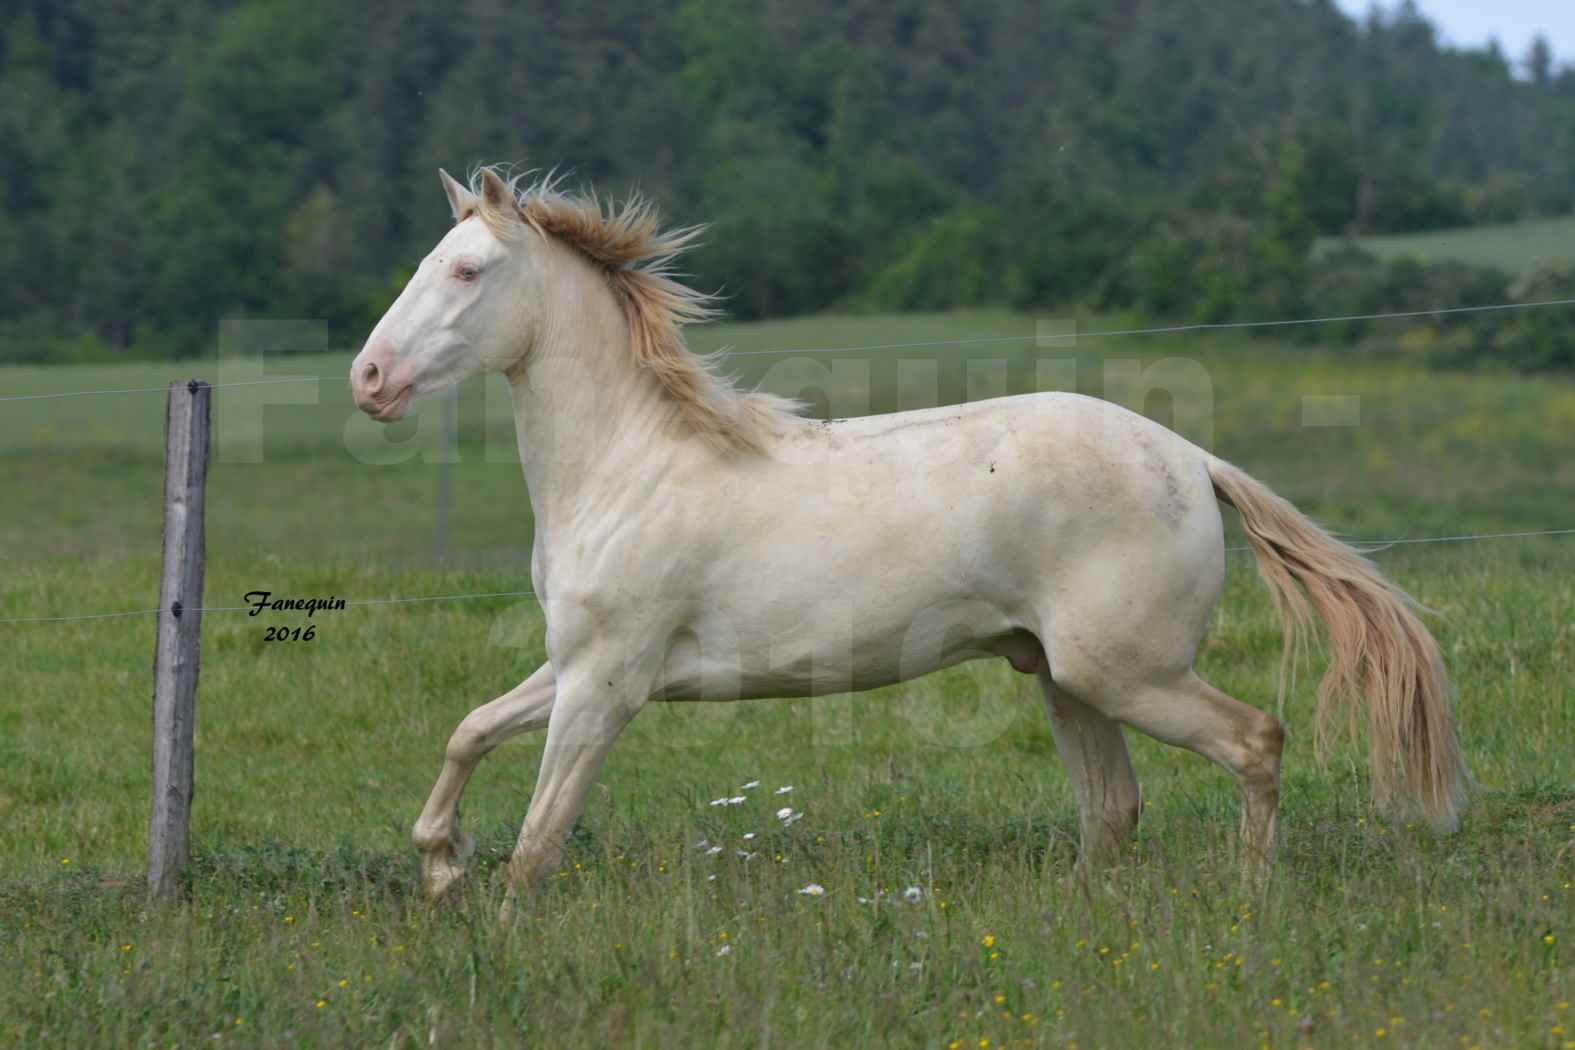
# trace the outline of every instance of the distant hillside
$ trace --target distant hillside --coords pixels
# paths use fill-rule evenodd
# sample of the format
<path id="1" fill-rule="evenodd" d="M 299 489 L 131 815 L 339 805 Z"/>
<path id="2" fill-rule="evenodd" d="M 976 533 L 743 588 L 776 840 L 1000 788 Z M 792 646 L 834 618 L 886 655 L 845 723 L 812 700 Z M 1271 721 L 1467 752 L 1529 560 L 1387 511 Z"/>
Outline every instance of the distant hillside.
<path id="1" fill-rule="evenodd" d="M 18 0 L 0 12 L 0 361 L 202 352 L 221 317 L 324 317 L 343 341 L 362 335 L 445 224 L 434 171 L 496 160 L 563 166 L 613 192 L 640 183 L 677 222 L 714 222 L 707 245 L 691 262 L 698 284 L 724 288 L 736 316 L 778 316 L 844 305 L 1005 301 L 1033 309 L 1084 298 L 1211 315 L 1295 306 L 1285 293 L 1316 235 L 1412 231 L 1575 211 L 1575 72 L 1547 70 L 1534 83 L 1515 80 L 1503 55 L 1445 50 L 1414 9 L 1354 23 L 1326 0 L 821 0 L 758 5 L 740 0 L 555 0 L 357 3 L 346 0 Z M 1198 244 L 1215 245 L 1222 270 L 1208 287 L 1160 286 Z"/>
<path id="2" fill-rule="evenodd" d="M 1423 263 L 1461 262 L 1469 265 L 1499 269 L 1512 276 L 1518 276 L 1538 268 L 1556 264 L 1575 264 L 1575 215 L 1467 228 L 1393 235 L 1369 235 L 1350 239 L 1355 246 L 1383 260 L 1411 259 Z M 1323 238 L 1318 245 L 1318 252 L 1325 253 L 1346 242 L 1345 238 Z"/>

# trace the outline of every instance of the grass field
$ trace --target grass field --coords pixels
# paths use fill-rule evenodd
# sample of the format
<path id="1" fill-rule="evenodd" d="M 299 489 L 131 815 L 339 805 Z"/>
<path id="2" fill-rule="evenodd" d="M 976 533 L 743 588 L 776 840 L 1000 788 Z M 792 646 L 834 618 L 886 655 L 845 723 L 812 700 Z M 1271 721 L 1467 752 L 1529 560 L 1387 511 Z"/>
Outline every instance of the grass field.
<path id="1" fill-rule="evenodd" d="M 1426 263 L 1454 261 L 1498 269 L 1515 276 L 1542 265 L 1575 263 L 1575 216 L 1409 234 L 1375 235 L 1353 238 L 1357 246 L 1385 260 L 1409 258 Z M 1337 238 L 1325 238 L 1318 246 L 1318 251 L 1327 251 L 1343 242 Z"/>
<path id="2" fill-rule="evenodd" d="M 1076 815 L 1038 697 L 1004 667 L 981 663 L 858 697 L 647 709 L 614 748 L 557 875 L 508 927 L 497 926 L 495 875 L 528 803 L 541 737 L 510 743 L 480 767 L 463 808 L 480 846 L 470 895 L 442 908 L 421 901 L 407 833 L 463 713 L 514 684 L 542 660 L 540 613 L 529 600 L 466 601 L 319 612 L 314 642 L 264 643 L 265 626 L 305 621 L 214 612 L 204 620 L 193 863 L 181 903 L 154 909 L 139 891 L 148 800 L 150 617 L 0 626 L 7 691 L 0 721 L 0 1045 L 273 1046 L 1388 1046 L 1575 1047 L 1575 536 L 1395 546 L 1377 558 L 1428 607 L 1459 689 L 1459 732 L 1481 789 L 1460 833 L 1446 838 L 1371 810 L 1360 749 L 1342 748 L 1320 767 L 1309 744 L 1310 668 L 1290 695 L 1280 867 L 1262 895 L 1239 884 L 1234 787 L 1203 759 L 1131 737 L 1146 804 L 1136 842 L 1120 868 L 1085 883 L 1074 875 Z M 839 416 L 907 406 L 1045 382 L 1116 394 L 1107 360 L 1136 358 L 1191 377 L 1191 395 L 1144 404 L 1352 537 L 1413 537 L 1575 526 L 1575 383 L 1428 373 L 1395 358 L 1293 350 L 1261 341 L 1175 339 L 1036 351 L 1063 363 L 1037 371 L 1026 344 L 736 360 L 741 375 Z M 354 417 L 341 378 L 349 356 L 296 355 L 268 363 L 268 372 L 329 377 L 296 387 L 316 403 L 259 407 L 265 386 L 219 390 L 210 492 L 207 605 L 235 606 L 249 589 L 358 599 L 527 589 L 530 516 L 501 390 L 477 383 L 460 392 L 447 552 L 433 554 L 439 405 L 383 434 Z M 153 607 L 158 574 L 161 397 L 157 393 L 0 402 L 0 619 Z M 833 347 L 1002 334 L 1032 336 L 1032 318 L 982 313 L 936 317 L 822 318 L 697 332 L 697 348 Z M 1277 621 L 1247 559 L 1237 554 L 1200 665 L 1227 692 L 1272 707 L 1279 651 Z M 0 395 L 154 386 L 174 377 L 240 378 L 232 366 L 0 369 Z M 789 828 L 772 815 L 785 803 L 806 814 Z"/>

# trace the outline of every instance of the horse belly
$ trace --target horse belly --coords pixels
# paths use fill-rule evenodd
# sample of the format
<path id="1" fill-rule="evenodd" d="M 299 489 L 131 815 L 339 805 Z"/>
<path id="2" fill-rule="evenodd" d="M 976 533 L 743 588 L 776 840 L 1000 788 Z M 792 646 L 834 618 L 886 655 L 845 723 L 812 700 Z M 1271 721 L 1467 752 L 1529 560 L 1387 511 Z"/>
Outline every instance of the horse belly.
<path id="1" fill-rule="evenodd" d="M 779 618 L 741 607 L 734 616 L 716 610 L 675 634 L 666 652 L 661 699 L 723 700 L 828 695 L 873 689 L 903 681 L 969 660 L 1004 657 L 1021 670 L 1034 670 L 1044 661 L 1037 640 L 1001 604 L 976 597 L 927 601 L 899 590 L 875 602 L 833 597 L 804 605 L 802 614 Z"/>

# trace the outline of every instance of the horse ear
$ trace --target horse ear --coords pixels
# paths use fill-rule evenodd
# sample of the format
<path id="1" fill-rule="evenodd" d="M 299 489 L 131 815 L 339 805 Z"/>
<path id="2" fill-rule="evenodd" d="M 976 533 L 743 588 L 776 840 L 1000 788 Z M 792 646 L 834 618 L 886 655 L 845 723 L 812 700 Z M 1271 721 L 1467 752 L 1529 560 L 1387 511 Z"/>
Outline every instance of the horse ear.
<path id="1" fill-rule="evenodd" d="M 439 168 L 439 175 L 446 195 L 450 203 L 453 216 L 456 223 L 477 210 L 478 204 L 476 196 L 447 173 L 445 169 Z"/>
<path id="2" fill-rule="evenodd" d="M 494 217 L 513 218 L 517 216 L 517 206 L 513 195 L 503 180 L 494 169 L 489 167 L 481 169 L 481 205 L 492 213 Z"/>

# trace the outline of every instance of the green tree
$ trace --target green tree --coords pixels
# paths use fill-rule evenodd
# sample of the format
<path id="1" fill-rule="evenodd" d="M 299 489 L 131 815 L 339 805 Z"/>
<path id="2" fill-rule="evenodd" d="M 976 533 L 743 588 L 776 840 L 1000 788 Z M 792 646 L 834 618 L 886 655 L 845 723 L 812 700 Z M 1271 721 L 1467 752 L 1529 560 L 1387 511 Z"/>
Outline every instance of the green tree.
<path id="1" fill-rule="evenodd" d="M 1552 83 L 1553 67 L 1553 56 L 1551 47 L 1545 36 L 1539 33 L 1535 35 L 1528 49 L 1524 64 L 1527 75 L 1532 84 L 1540 88 L 1546 88 Z"/>

